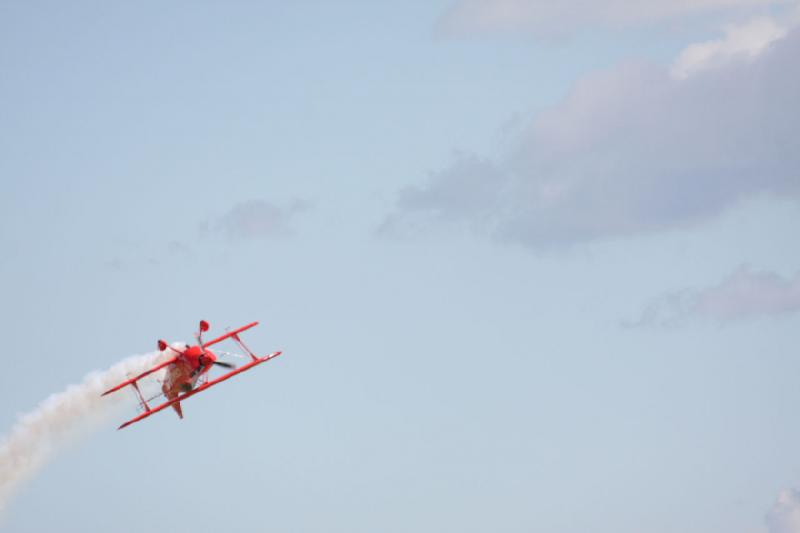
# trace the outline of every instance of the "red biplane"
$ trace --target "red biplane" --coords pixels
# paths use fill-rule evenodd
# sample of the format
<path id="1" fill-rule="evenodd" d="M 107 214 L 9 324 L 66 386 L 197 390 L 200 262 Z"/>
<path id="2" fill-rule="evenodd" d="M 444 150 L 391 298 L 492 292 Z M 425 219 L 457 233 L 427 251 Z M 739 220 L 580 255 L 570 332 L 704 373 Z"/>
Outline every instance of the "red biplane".
<path id="1" fill-rule="evenodd" d="M 175 410 L 179 417 L 184 418 L 180 402 L 208 388 L 280 355 L 280 350 L 259 358 L 243 343 L 238 334 L 255 326 L 259 323 L 254 322 L 224 334 L 208 342 L 202 342 L 202 333 L 210 329 L 207 321 L 201 321 L 196 335 L 197 345 L 187 346 L 182 350 L 175 349 L 163 340 L 158 340 L 158 348 L 163 352 L 169 350 L 175 353 L 173 357 L 134 377 L 125 381 L 103 393 L 104 396 L 130 385 L 137 393 L 143 412 L 138 416 L 122 424 L 118 429 L 122 429 L 170 406 Z M 229 338 L 233 340 L 249 355 L 251 360 L 241 367 L 236 368 L 230 363 L 218 361 L 216 355 L 207 348 Z M 141 379 L 166 367 L 166 372 L 161 388 L 166 401 L 157 406 L 151 408 L 145 399 L 137 382 Z M 231 369 L 231 371 L 213 380 L 208 381 L 208 372 L 213 365 Z"/>

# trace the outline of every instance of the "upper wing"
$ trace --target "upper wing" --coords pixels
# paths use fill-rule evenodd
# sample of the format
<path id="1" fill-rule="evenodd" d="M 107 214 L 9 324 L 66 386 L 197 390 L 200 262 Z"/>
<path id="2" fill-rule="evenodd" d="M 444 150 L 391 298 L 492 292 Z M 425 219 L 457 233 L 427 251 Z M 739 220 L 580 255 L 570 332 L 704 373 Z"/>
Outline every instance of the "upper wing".
<path id="1" fill-rule="evenodd" d="M 260 323 L 256 321 L 241 327 L 235 330 L 226 333 L 210 341 L 204 343 L 201 347 L 205 348 L 222 341 L 228 338 L 233 337 L 244 331 L 256 326 Z"/>
<path id="2" fill-rule="evenodd" d="M 256 358 L 241 367 L 219 377 L 213 380 L 207 382 L 194 389 L 165 402 L 145 412 L 121 425 L 118 429 L 122 429 L 132 424 L 140 421 L 176 403 L 184 400 L 215 385 L 249 369 L 280 355 L 282 352 L 278 351 L 260 358 Z M 255 323 L 243 328 L 252 327 Z"/>
<path id="3" fill-rule="evenodd" d="M 140 379 L 169 365 L 177 361 L 178 357 L 176 356 L 140 374 L 135 377 L 125 381 L 118 385 L 106 391 L 102 395 L 104 396 L 111 393 L 116 391 L 128 385 L 134 384 Z"/>

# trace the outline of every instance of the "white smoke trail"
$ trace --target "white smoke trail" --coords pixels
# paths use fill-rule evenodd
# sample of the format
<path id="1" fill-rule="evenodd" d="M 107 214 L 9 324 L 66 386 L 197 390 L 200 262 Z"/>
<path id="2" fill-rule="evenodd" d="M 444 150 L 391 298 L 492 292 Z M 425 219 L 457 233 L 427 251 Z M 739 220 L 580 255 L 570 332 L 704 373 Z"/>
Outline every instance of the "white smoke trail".
<path id="1" fill-rule="evenodd" d="M 21 484 L 32 477 L 62 447 L 78 434 L 84 433 L 102 421 L 104 417 L 113 412 L 113 408 L 132 398 L 122 391 L 101 398 L 103 392 L 131 376 L 142 372 L 159 362 L 164 356 L 162 351 L 126 358 L 105 371 L 95 371 L 88 374 L 81 383 L 68 386 L 64 391 L 50 395 L 34 410 L 21 416 L 8 435 L 0 444 L 0 513 L 4 509 L 12 495 Z"/>

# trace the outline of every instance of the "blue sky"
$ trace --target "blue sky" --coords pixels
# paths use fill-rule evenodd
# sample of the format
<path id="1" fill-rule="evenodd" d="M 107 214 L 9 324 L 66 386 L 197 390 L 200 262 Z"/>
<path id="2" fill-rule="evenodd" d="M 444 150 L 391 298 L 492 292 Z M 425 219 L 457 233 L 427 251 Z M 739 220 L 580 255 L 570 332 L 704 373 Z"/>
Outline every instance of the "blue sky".
<path id="1" fill-rule="evenodd" d="M 800 431 L 796 421 L 800 295 L 798 116 L 800 13 L 793 2 L 742 0 L 561 2 L 557 8 L 539 0 L 462 0 L 442 2 L 240 3 L 5 3 L 0 6 L 0 283 L 0 313 L 7 365 L 0 378 L 0 426 L 7 428 L 51 393 L 125 357 L 154 350 L 156 339 L 188 340 L 201 317 L 216 329 L 260 319 L 250 344 L 263 353 L 282 348 L 286 355 L 186 403 L 182 422 L 167 412 L 119 433 L 113 428 L 136 411 L 133 406 L 64 450 L 16 494 L 0 525 L 6 531 L 228 531 L 413 532 L 470 531 L 777 533 L 800 532 Z"/>

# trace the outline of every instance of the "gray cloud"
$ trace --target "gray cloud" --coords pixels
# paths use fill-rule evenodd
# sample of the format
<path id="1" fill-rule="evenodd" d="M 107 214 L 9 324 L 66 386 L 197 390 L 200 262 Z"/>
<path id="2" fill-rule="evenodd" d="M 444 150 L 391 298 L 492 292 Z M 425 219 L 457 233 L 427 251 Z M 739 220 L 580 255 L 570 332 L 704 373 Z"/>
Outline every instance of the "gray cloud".
<path id="1" fill-rule="evenodd" d="M 143 267 L 159 267 L 172 261 L 179 261 L 192 259 L 195 255 L 193 248 L 187 243 L 177 240 L 170 240 L 166 245 L 160 244 L 150 247 L 146 247 L 138 243 L 126 242 L 118 243 L 117 254 L 103 262 L 103 266 L 108 270 L 116 272 L 122 272 L 132 269 L 139 269 Z"/>
<path id="2" fill-rule="evenodd" d="M 583 78 L 561 104 L 537 116 L 524 131 L 509 155 L 497 161 L 461 154 L 450 167 L 432 175 L 426 185 L 400 191 L 395 212 L 384 221 L 383 232 L 398 234 L 420 226 L 451 224 L 468 226 L 498 240 L 520 243 L 537 249 L 687 226 L 708 219 L 750 197 L 763 194 L 797 197 L 800 192 L 800 111 L 797 100 L 800 89 L 800 32 L 793 30 L 758 53 L 730 57 L 722 64 L 711 63 L 682 79 L 671 74 L 669 68 L 644 64 L 627 64 Z"/>
<path id="3" fill-rule="evenodd" d="M 287 207 L 281 207 L 263 200 L 250 200 L 235 204 L 228 212 L 214 220 L 205 222 L 201 227 L 201 231 L 206 232 L 224 234 L 229 240 L 258 239 L 281 236 L 291 234 L 290 222 L 297 214 L 307 209 L 306 203 L 299 201 L 295 201 Z"/>
<path id="4" fill-rule="evenodd" d="M 378 234 L 393 236 L 412 234 L 431 225 L 439 225 L 455 222 L 462 222 L 474 231 L 483 231 L 485 227 L 493 225 L 497 210 L 501 209 L 499 190 L 506 185 L 507 178 L 503 172 L 490 161 L 470 154 L 463 153 L 458 155 L 454 164 L 449 168 L 432 176 L 429 185 L 424 188 L 408 187 L 398 193 L 397 206 L 398 212 L 388 216 L 379 229 Z"/>
<path id="5" fill-rule="evenodd" d="M 625 0 L 568 0 L 557 2 L 542 0 L 459 0 L 443 15 L 438 24 L 439 33 L 450 36 L 459 36 L 490 33 L 521 32 L 548 36 L 557 33 L 569 33 L 588 26 L 617 28 L 717 13 L 744 12 L 793 3 L 788 0 L 647 0 L 636 2 Z"/>
<path id="6" fill-rule="evenodd" d="M 721 322 L 745 319 L 759 316 L 787 314 L 800 311 L 800 271 L 790 280 L 773 272 L 765 271 L 754 271 L 744 264 L 718 285 L 703 289 L 685 289 L 669 293 L 656 298 L 646 306 L 638 320 L 625 324 L 629 326 L 675 325 L 693 317 L 705 317 Z"/>
<path id="7" fill-rule="evenodd" d="M 772 508 L 767 514 L 766 519 L 769 533 L 800 533 L 800 491 L 793 489 L 786 489 L 780 493 L 776 502 Z"/>

